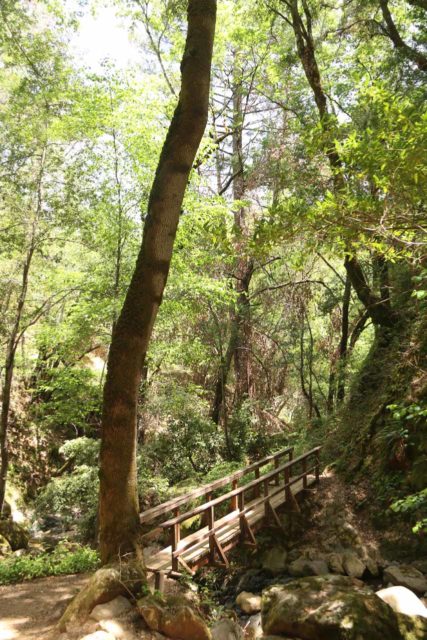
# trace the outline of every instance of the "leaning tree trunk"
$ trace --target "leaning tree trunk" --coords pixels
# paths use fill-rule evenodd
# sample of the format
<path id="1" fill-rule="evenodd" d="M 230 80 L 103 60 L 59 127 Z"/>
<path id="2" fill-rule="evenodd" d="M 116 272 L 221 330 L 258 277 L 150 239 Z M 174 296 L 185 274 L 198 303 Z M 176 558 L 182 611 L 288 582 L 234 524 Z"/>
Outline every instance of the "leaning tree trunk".
<path id="1" fill-rule="evenodd" d="M 100 462 L 100 501 L 99 506 L 101 559 L 105 563 L 136 547 L 139 533 L 139 515 L 136 465 L 137 401 L 142 372 L 154 322 L 160 305 L 168 274 L 183 198 L 194 159 L 207 122 L 211 63 L 216 14 L 216 0 L 188 0 L 188 31 L 181 67 L 182 81 L 179 99 L 162 151 L 150 195 L 141 248 L 132 279 L 113 333 L 109 355 L 107 375 L 104 389 Z"/>
<path id="2" fill-rule="evenodd" d="M 346 276 L 342 306 L 341 331 L 341 335 L 339 347 L 338 370 L 337 399 L 338 402 L 343 402 L 345 395 L 345 385 L 349 330 L 349 312 L 351 296 L 351 283 L 348 273 Z"/>
<path id="3" fill-rule="evenodd" d="M 285 3 L 289 8 L 291 20 L 296 42 L 298 56 L 313 94 L 316 104 L 322 129 L 326 136 L 325 150 L 332 172 L 336 192 L 344 188 L 344 178 L 342 172 L 342 161 L 333 141 L 333 131 L 331 127 L 331 119 L 327 103 L 327 97 L 322 85 L 322 81 L 317 61 L 315 49 L 315 43 L 312 31 L 313 18 L 307 2 L 302 2 L 302 13 L 300 13 L 298 0 L 290 0 Z M 349 251 L 346 256 L 345 267 L 351 284 L 375 326 L 388 329 L 396 324 L 397 314 L 392 310 L 388 298 L 386 301 L 376 295 L 372 290 L 355 255 Z"/>

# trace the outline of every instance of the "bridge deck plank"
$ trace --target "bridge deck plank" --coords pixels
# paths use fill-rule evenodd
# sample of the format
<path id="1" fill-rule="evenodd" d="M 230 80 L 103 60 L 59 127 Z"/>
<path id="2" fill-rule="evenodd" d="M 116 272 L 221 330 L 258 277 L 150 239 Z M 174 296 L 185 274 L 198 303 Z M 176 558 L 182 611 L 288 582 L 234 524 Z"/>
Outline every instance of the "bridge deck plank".
<path id="1" fill-rule="evenodd" d="M 234 512 L 229 513 L 215 521 L 215 525 L 217 529 L 216 535 L 221 545 L 225 546 L 240 535 L 239 512 L 237 508 Z M 172 570 L 171 555 L 172 551 L 169 545 L 146 559 L 146 565 L 148 570 L 154 572 L 162 571 L 166 573 Z M 209 554 L 209 541 L 207 538 L 202 544 L 198 544 L 196 548 L 189 547 L 184 550 L 182 554 L 183 559 L 190 567 L 195 565 L 199 561 Z M 251 508 L 251 504 L 257 502 L 257 498 L 246 503 L 248 510 L 246 514 L 249 525 L 255 525 L 264 518 L 264 504 L 259 504 Z M 204 526 L 181 540 L 187 544 L 192 541 L 196 544 L 201 535 L 208 532 L 208 527 Z M 285 493 L 284 491 L 272 497 L 271 502 L 274 509 L 285 503 Z M 304 490 L 302 479 L 290 486 L 293 496 Z M 307 487 L 315 484 L 315 477 L 310 475 L 307 479 Z M 279 487 L 272 487 L 275 490 Z M 234 514 L 235 518 L 230 518 Z"/>

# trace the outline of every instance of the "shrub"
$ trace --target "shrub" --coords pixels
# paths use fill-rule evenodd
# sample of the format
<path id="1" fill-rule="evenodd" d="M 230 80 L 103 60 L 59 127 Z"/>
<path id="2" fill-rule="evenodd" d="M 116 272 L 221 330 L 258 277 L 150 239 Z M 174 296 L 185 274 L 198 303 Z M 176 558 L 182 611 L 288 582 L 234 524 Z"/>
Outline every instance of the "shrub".
<path id="1" fill-rule="evenodd" d="M 220 452 L 223 446 L 222 433 L 218 426 L 209 419 L 200 414 L 195 410 L 189 409 L 184 413 L 178 414 L 174 417 L 169 417 L 167 423 L 167 429 L 161 433 L 157 437 L 150 445 L 150 457 L 157 468 L 161 469 L 162 476 L 166 477 L 170 484 L 176 484 L 192 476 L 200 474 L 205 474 L 220 460 Z"/>
<path id="2" fill-rule="evenodd" d="M 80 573 L 94 571 L 99 565 L 99 558 L 97 552 L 87 547 L 82 547 L 74 551 L 69 550 L 66 545 L 58 545 L 52 553 L 44 553 L 37 556 L 26 555 L 19 557 L 7 558 L 0 563 L 0 584 L 4 585 L 46 576 Z"/>
<path id="3" fill-rule="evenodd" d="M 54 515 L 60 519 L 64 528 L 77 524 L 83 538 L 87 540 L 93 539 L 97 511 L 99 482 L 97 461 L 99 452 L 99 442 L 88 438 L 77 438 L 65 443 L 60 450 L 67 459 L 74 458 L 75 467 L 72 473 L 52 479 L 39 494 L 36 500 L 36 515 L 42 518 L 47 515 Z"/>

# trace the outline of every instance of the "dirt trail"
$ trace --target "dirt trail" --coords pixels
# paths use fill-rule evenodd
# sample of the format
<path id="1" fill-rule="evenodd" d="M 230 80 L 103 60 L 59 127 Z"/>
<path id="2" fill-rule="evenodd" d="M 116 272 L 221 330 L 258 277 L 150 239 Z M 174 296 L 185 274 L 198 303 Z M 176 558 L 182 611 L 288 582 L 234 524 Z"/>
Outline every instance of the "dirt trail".
<path id="1" fill-rule="evenodd" d="M 58 576 L 38 579 L 20 584 L 0 587 L 0 640 L 54 640 L 57 635 L 54 630 L 55 624 L 65 609 L 67 602 L 83 587 L 89 576 L 81 573 L 80 575 Z"/>

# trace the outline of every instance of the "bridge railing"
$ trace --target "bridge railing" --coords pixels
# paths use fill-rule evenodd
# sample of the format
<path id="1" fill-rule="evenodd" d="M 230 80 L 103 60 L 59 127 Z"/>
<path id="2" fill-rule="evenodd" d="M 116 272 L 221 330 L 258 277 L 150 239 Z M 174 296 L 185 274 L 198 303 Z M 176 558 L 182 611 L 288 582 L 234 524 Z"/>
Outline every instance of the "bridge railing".
<path id="1" fill-rule="evenodd" d="M 237 488 L 239 480 L 246 475 L 254 472 L 256 478 L 260 478 L 260 470 L 269 464 L 273 463 L 276 469 L 280 464 L 280 460 L 286 456 L 291 460 L 293 456 L 293 447 L 288 447 L 255 462 L 244 469 L 241 469 L 226 476 L 185 494 L 172 499 L 153 508 L 147 510 L 140 514 L 140 520 L 141 524 L 148 524 L 160 517 L 172 513 L 177 517 L 182 506 L 187 504 L 191 501 L 201 497 L 206 497 L 209 502 L 211 500 L 213 492 L 231 483 L 233 490 Z M 149 539 L 159 533 L 161 529 L 157 528 L 145 534 L 143 537 Z"/>
<path id="2" fill-rule="evenodd" d="M 209 554 L 212 562 L 216 550 L 224 564 L 229 565 L 217 536 L 218 530 L 224 530 L 228 524 L 238 519 L 240 523 L 240 531 L 242 539 L 248 537 L 251 544 L 255 543 L 254 535 L 247 517 L 248 512 L 263 504 L 266 519 L 273 518 L 278 526 L 282 525 L 272 502 L 274 497 L 283 492 L 288 503 L 292 500 L 291 486 L 302 480 L 304 490 L 308 485 L 308 475 L 314 474 L 316 483 L 319 481 L 320 468 L 319 463 L 319 454 L 321 447 L 316 447 L 308 452 L 283 464 L 275 464 L 275 469 L 240 487 L 233 489 L 225 494 L 196 507 L 161 524 L 161 529 L 170 529 L 171 537 L 172 571 L 178 572 L 180 562 L 191 573 L 190 568 L 181 557 L 184 551 L 190 548 L 195 551 L 209 539 Z M 192 534 L 190 541 L 181 540 L 181 523 L 200 514 L 206 514 L 208 529 L 195 538 Z M 221 518 L 220 523 L 215 523 L 215 507 L 231 500 L 231 512 Z M 245 494 L 249 491 L 255 491 L 256 501 L 252 500 L 249 506 L 245 506 Z M 291 471 L 300 468 L 298 475 L 291 475 Z M 283 475 L 283 484 L 280 484 L 280 475 Z M 275 488 L 270 488 L 274 482 Z"/>

